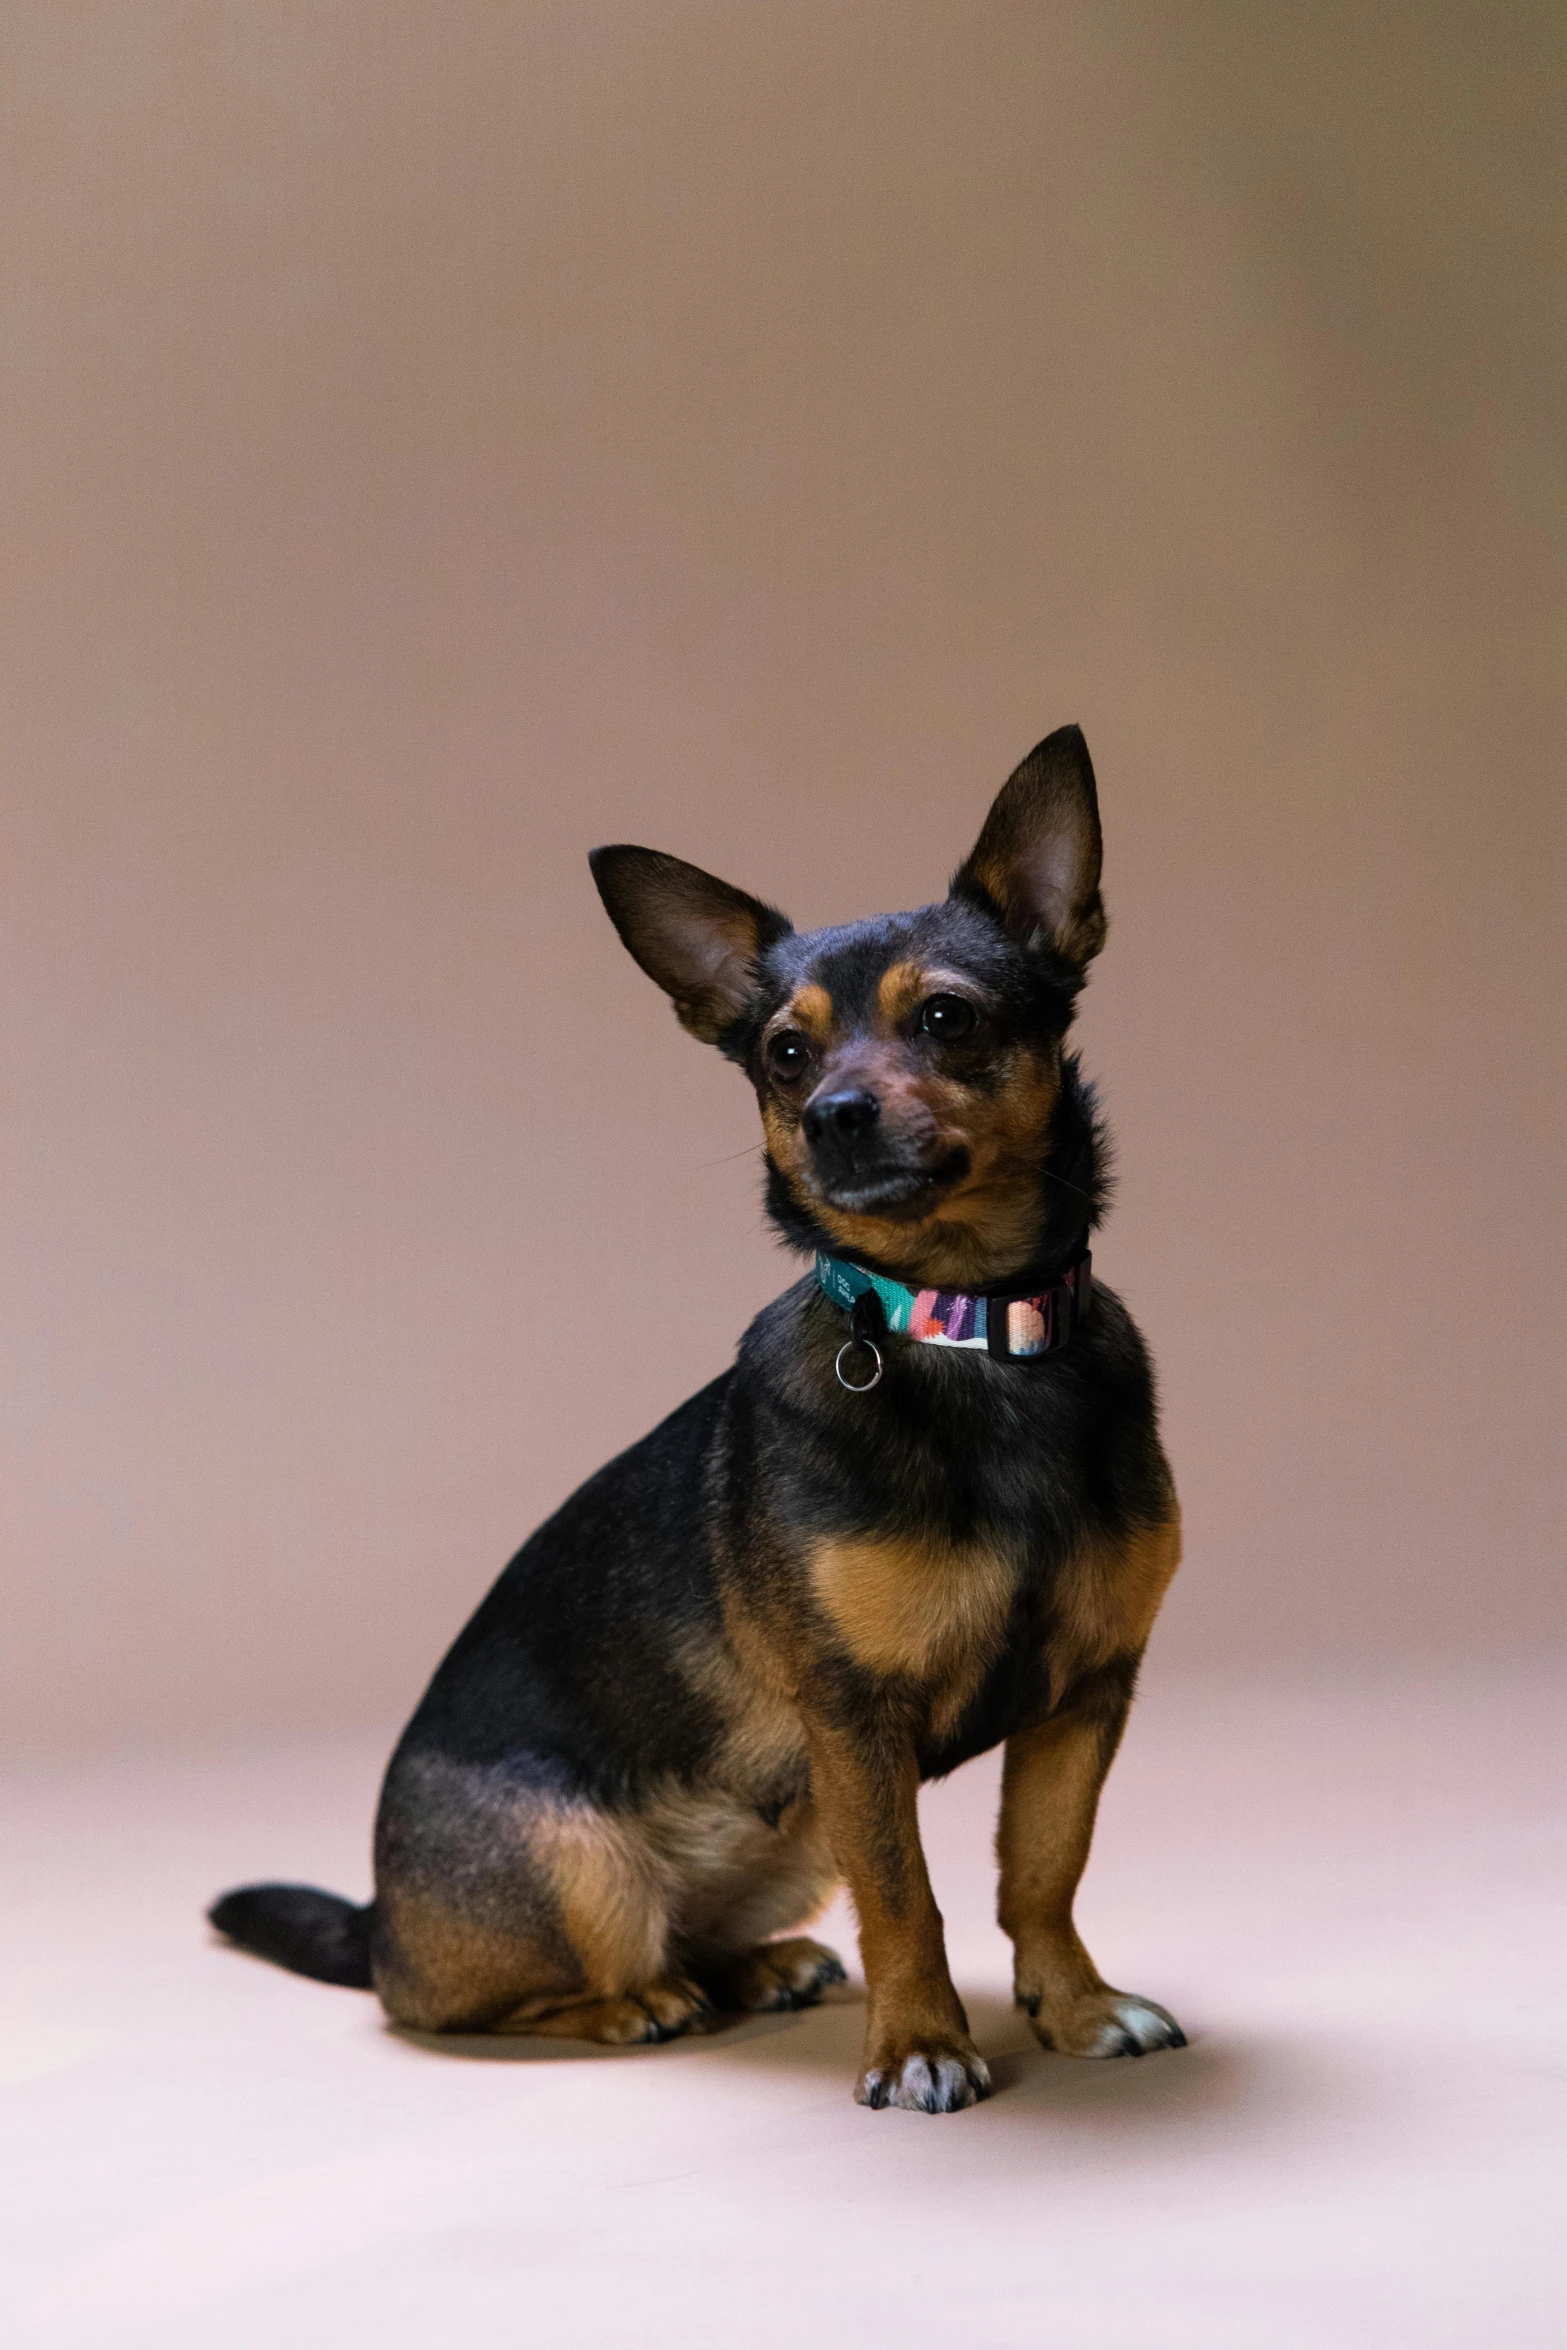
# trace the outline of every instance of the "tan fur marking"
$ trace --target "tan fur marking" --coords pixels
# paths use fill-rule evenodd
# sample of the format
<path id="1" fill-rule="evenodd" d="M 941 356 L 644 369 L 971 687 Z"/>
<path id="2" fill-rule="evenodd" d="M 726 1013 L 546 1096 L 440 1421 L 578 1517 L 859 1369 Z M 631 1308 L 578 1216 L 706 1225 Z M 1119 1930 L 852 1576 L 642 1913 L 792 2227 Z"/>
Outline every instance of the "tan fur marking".
<path id="1" fill-rule="evenodd" d="M 877 1005 L 881 1027 L 894 1034 L 902 1032 L 924 1002 L 933 995 L 953 993 L 972 1003 L 976 1002 L 974 983 L 968 974 L 907 959 L 888 967 L 878 982 Z"/>
<path id="2" fill-rule="evenodd" d="M 641 1816 L 648 1841 L 668 1875 L 671 1937 L 680 1946 L 731 1949 L 746 1947 L 785 1926 L 801 1925 L 818 1912 L 836 1880 L 836 1869 L 813 1805 L 806 1799 L 789 1805 L 775 1826 L 729 1794 L 673 1788 L 651 1801 Z"/>
<path id="3" fill-rule="evenodd" d="M 1056 1718 L 1008 1740 L 1005 1755 L 1002 1810 L 997 1839 L 1001 1876 L 998 1918 L 1009 1936 L 1028 1943 L 1071 1944 L 1073 1897 L 1088 1856 L 1098 1798 L 1111 1755 L 1100 1721 L 1069 1716 Z"/>
<path id="4" fill-rule="evenodd" d="M 944 1741 L 954 1733 L 980 1688 L 994 1655 L 994 1646 L 977 1647 L 948 1674 L 931 1697 L 928 1714 L 928 1733 L 937 1742 Z"/>
<path id="5" fill-rule="evenodd" d="M 1164 1594 L 1177 1569 L 1181 1554 L 1180 1512 L 1172 1494 L 1170 1516 L 1158 1526 L 1137 1530 L 1123 1545 L 1087 1550 L 1060 1576 L 1057 1587 L 1057 1626 L 1049 1647 L 1051 1684 L 1060 1691 L 1118 1657 L 1141 1654 Z"/>
<path id="6" fill-rule="evenodd" d="M 1007 1741 L 997 1851 L 1000 1864 L 999 1921 L 1015 1945 L 1014 1992 L 1042 2043 L 1065 2054 L 1100 2057 L 1181 2044 L 1180 2028 L 1158 2004 L 1116 1990 L 1104 1981 L 1077 1932 L 1072 1915 L 1076 1891 L 1088 1857 L 1099 1795 L 1125 1721 L 1126 1689 L 1089 1682 L 1075 1705 L 1069 1696 L 1064 1709 Z"/>
<path id="7" fill-rule="evenodd" d="M 956 1670 L 966 1679 L 993 1656 L 1004 1631 L 1016 1583 L 1014 1569 L 997 1554 L 983 1550 L 956 1551 L 916 1542 L 869 1541 L 824 1543 L 812 1559 L 812 1583 L 818 1600 L 854 1660 L 876 1671 L 924 1680 Z"/>
<path id="8" fill-rule="evenodd" d="M 742 1949 L 783 1931 L 809 1924 L 826 1904 L 839 1883 L 840 1870 L 817 1807 L 807 1799 L 788 1805 L 774 1834 L 774 1842 L 762 1864 L 748 1880 L 731 1885 L 728 1906 L 713 1916 L 707 1939 L 710 1946 L 726 1950 Z"/>
<path id="9" fill-rule="evenodd" d="M 540 2036 L 584 2039 L 624 2047 L 707 2029 L 712 2007 L 701 1987 L 684 1977 L 673 1977 L 641 1987 L 637 1994 L 567 2003 L 523 2002 L 496 2022 L 493 2030 L 509 2036 Z"/>
<path id="10" fill-rule="evenodd" d="M 726 1638 L 703 1635 L 680 1644 L 680 1662 L 693 1687 L 718 1711 L 724 1725 L 717 1779 L 757 1804 L 772 1799 L 779 1788 L 807 1775 L 804 1731 L 778 1658 L 731 1595 L 724 1602 Z"/>
<path id="11" fill-rule="evenodd" d="M 650 1804 L 645 1817 L 653 1843 L 676 1872 L 672 1917 L 675 1939 L 733 1951 L 814 1916 L 832 1890 L 837 1873 L 823 1828 L 808 1794 L 809 1765 L 804 1728 L 779 1658 L 730 1593 L 725 1599 L 726 1639 L 696 1638 L 682 1645 L 681 1666 L 724 1723 L 714 1777 L 724 1793 L 672 1790 Z M 771 1827 L 759 1808 L 782 1800 L 785 1807 Z"/>
<path id="12" fill-rule="evenodd" d="M 656 1977 L 663 1967 L 669 1920 L 662 1874 L 635 1815 L 619 1818 L 590 1806 L 567 1807 L 538 1832 L 538 1848 L 558 1902 L 564 1930 L 580 1960 L 589 1989 L 604 1996 L 623 1994 Z"/>
<path id="13" fill-rule="evenodd" d="M 1104 1993 L 1104 1981 L 1076 1930 L 1073 1918 L 1075 1896 L 1090 1850 L 1098 1799 L 1115 1743 L 1098 1720 L 1069 1715 L 1052 1719 L 1006 1742 L 997 1853 L 1000 1869 L 998 1921 L 1015 1946 L 1014 1990 L 1047 2043 L 1073 2053 L 1089 2053 L 1070 2030 L 1072 2014 Z"/>
<path id="14" fill-rule="evenodd" d="M 770 1801 L 773 1791 L 805 1772 L 805 1744 L 797 1710 L 788 1700 L 765 1689 L 753 1692 L 751 1702 L 732 1717 L 725 1737 L 721 1773 L 724 1782 L 746 1791 L 754 1790 L 756 1801 Z"/>
<path id="15" fill-rule="evenodd" d="M 1050 1125 L 1059 1094 L 1059 1068 L 1054 1056 L 1037 1056 L 1018 1048 L 1007 1084 L 981 1105 L 968 1099 L 964 1129 L 973 1164 L 963 1183 L 938 1207 L 932 1223 L 943 1236 L 961 1236 L 991 1279 L 991 1266 L 1010 1270 L 1023 1260 L 1036 1237 L 1041 1213 L 1042 1163 L 1048 1147 Z"/>
<path id="16" fill-rule="evenodd" d="M 999 1218 L 993 1226 L 981 1214 L 978 1230 L 966 1222 L 949 1222 L 933 1217 L 909 1224 L 842 1213 L 811 1196 L 811 1210 L 844 1255 L 871 1260 L 911 1286 L 974 1290 L 1004 1277 L 1024 1259 L 1035 1224 L 1023 1215 Z"/>
<path id="17" fill-rule="evenodd" d="M 1057 1580 L 1057 1627 L 1048 1650 L 1050 1685 L 1061 1694 L 1062 1711 L 1007 1742 L 998 1843 L 1001 1924 L 1016 1945 L 1015 1984 L 1039 2037 L 1065 2054 L 1111 2054 L 1126 2041 L 1120 2011 L 1124 1996 L 1105 1984 L 1072 1923 L 1075 1892 L 1089 1853 L 1099 1793 L 1119 1736 L 1125 1706 L 1073 1705 L 1073 1690 L 1106 1664 L 1140 1656 L 1165 1590 L 1180 1561 L 1180 1513 L 1172 1492 L 1168 1515 L 1159 1525 L 1138 1529 L 1123 1543 L 1087 1551 Z"/>
<path id="18" fill-rule="evenodd" d="M 482 2029 L 526 1987 L 535 1987 L 553 2003 L 581 1993 L 581 1982 L 563 1969 L 560 1955 L 537 1945 L 526 1936 L 477 1926 L 437 1900 L 402 1889 L 390 1894 L 383 1890 L 379 1897 L 385 1906 L 382 1932 L 392 1954 L 390 1964 L 377 1964 L 376 1990 L 391 2020 L 408 2028 L 435 2032 L 463 2028 Z"/>
<path id="19" fill-rule="evenodd" d="M 855 1902 L 870 2004 L 859 2095 L 863 2100 L 869 2072 L 895 2077 L 911 2053 L 957 2057 L 966 2065 L 980 2066 L 947 1965 L 940 1914 L 933 1898 L 919 1836 L 917 1807 L 918 1773 L 912 1754 L 872 1756 L 837 1729 L 817 1721 L 811 1735 L 813 1781 L 837 1858 Z"/>
<path id="20" fill-rule="evenodd" d="M 819 1046 L 825 1046 L 833 1034 L 834 1010 L 831 994 L 819 984 L 813 982 L 802 985 L 782 1014 L 771 1024 L 776 1029 L 797 1028 Z"/>
<path id="21" fill-rule="evenodd" d="M 1006 1082 L 992 1095 L 980 1096 L 950 1078 L 910 1065 L 903 1048 L 883 1046 L 875 1077 L 887 1121 L 925 1132 L 932 1155 L 962 1145 L 972 1156 L 968 1175 L 928 1216 L 910 1221 L 839 1212 L 818 1197 L 798 1117 L 776 1099 L 765 1100 L 762 1115 L 769 1153 L 846 1255 L 870 1259 L 917 1286 L 979 1287 L 1004 1278 L 1024 1262 L 1037 1237 L 1041 1212 L 1042 1166 L 1060 1085 L 1057 1058 L 1016 1048 Z M 933 974 L 920 972 L 921 989 L 930 987 Z"/>
<path id="22" fill-rule="evenodd" d="M 877 1001 L 881 1021 L 889 1030 L 898 1031 L 930 993 L 937 992 L 923 965 L 909 960 L 888 967 L 878 982 Z"/>

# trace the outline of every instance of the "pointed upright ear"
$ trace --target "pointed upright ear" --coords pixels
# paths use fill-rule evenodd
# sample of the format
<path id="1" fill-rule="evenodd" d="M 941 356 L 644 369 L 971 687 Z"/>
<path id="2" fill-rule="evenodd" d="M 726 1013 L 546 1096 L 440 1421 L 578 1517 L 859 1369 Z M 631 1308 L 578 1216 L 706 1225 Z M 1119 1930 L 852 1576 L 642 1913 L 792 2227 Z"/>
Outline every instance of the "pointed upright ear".
<path id="1" fill-rule="evenodd" d="M 704 1042 L 715 1043 L 743 1012 L 753 991 L 757 961 L 769 946 L 792 928 L 781 912 L 677 858 L 640 847 L 618 844 L 593 850 L 588 859 L 598 891 L 624 945 L 643 970 L 668 994 L 683 1025 Z"/>
<path id="2" fill-rule="evenodd" d="M 1020 764 L 995 800 L 973 852 L 953 878 L 951 894 L 984 904 L 999 915 L 1008 931 L 1031 949 L 1048 949 L 1079 971 L 1101 948 L 1108 927 L 1100 894 L 1101 838 L 1094 774 L 1083 734 L 1074 724 L 1052 732 Z"/>

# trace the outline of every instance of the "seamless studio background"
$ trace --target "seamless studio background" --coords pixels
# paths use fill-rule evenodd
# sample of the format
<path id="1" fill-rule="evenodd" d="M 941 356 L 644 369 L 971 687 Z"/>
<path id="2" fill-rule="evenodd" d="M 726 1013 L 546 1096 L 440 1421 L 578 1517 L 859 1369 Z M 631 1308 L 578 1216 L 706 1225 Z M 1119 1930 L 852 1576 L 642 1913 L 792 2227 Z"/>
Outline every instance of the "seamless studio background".
<path id="1" fill-rule="evenodd" d="M 1098 1257 L 1151 1336 L 1188 1520 L 1188 1561 L 1152 1652 L 1160 1668 L 1347 1670 L 1374 1658 L 1504 1658 L 1557 1638 L 1561 1283 L 1562 17 L 1552 8 L 570 5 L 142 5 L 10 8 L 0 39 L 8 1090 L 5 1741 L 28 1752 L 194 1732 L 394 1721 L 509 1550 L 576 1481 L 723 1365 L 746 1317 L 792 1275 L 761 1229 L 744 1081 L 687 1039 L 621 951 L 588 886 L 586 848 L 625 837 L 682 853 L 818 922 L 938 895 L 1014 759 L 1055 723 L 1083 723 L 1101 775 L 1112 930 L 1079 1029 L 1119 1140 L 1120 1195 Z"/>
<path id="2" fill-rule="evenodd" d="M 863 2344 L 868 2310 L 902 2350 L 1546 2350 L 1562 2341 L 1561 1469 L 1566 17 L 1559 6 L 1304 0 L 9 0 L 0 17 L 0 745 L 4 839 L 4 1472 L 0 1500 L 0 2201 L 16 2341 L 49 2350 L 537 2338 L 555 2349 Z M 740 1076 L 682 1034 L 598 908 L 585 851 L 620 838 L 676 851 L 817 924 L 937 895 L 1014 761 L 1063 720 L 1084 725 L 1100 775 L 1111 930 L 1078 1029 L 1119 1143 L 1120 1194 L 1095 1256 L 1152 1341 L 1188 1540 L 1103 1813 L 1080 1914 L 1107 1975 L 1170 2003 L 1193 2036 L 1183 2055 L 1098 2067 L 1043 2055 L 1013 2015 L 988 1861 L 995 1764 L 974 1763 L 925 1804 L 956 1977 L 1002 2093 L 948 2122 L 854 2108 L 855 2001 L 619 2061 L 540 2041 L 435 2054 L 384 2032 L 371 2002 L 285 1978 L 208 1942 L 200 1909 L 225 1884 L 280 1873 L 363 1893 L 377 1768 L 440 1653 L 518 1542 L 580 1479 L 724 1366 L 747 1317 L 795 1273 L 762 1230 L 755 1108 Z"/>

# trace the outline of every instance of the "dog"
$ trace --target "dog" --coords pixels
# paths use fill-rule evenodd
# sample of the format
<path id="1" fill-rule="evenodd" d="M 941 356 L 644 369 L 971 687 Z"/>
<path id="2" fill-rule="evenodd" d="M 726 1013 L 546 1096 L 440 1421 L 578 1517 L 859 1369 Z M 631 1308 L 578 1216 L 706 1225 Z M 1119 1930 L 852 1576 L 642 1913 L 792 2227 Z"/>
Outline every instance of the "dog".
<path id="1" fill-rule="evenodd" d="M 703 2030 L 722 2014 L 803 2007 L 845 1976 L 836 1954 L 799 1933 L 841 1880 L 853 1896 L 869 2000 L 858 2102 L 941 2114 L 973 2105 L 991 2086 L 950 1974 L 918 1830 L 918 1786 L 1003 1742 L 998 1916 L 1015 1949 L 1015 1997 L 1044 2046 L 1077 2056 L 1131 2056 L 1184 2043 L 1165 2008 L 1105 1984 L 1073 1926 L 1073 1899 L 1149 1632 L 1180 1555 L 1179 1515 L 1144 1344 L 1120 1300 L 1093 1277 L 1088 1241 L 1106 1200 L 1106 1143 L 1094 1095 L 1065 1043 L 1087 967 L 1105 940 L 1097 787 L 1082 732 L 1066 726 L 1039 743 L 1003 787 L 945 900 L 905 913 L 802 934 L 777 909 L 676 858 L 633 845 L 599 848 L 589 862 L 610 921 L 689 1031 L 743 1069 L 760 1101 L 770 1219 L 816 1267 L 756 1317 L 729 1369 L 581 1487 L 518 1552 L 448 1653 L 391 1757 L 375 1830 L 375 1898 L 363 1908 L 308 1886 L 260 1885 L 228 1893 L 208 1914 L 231 1941 L 315 1979 L 374 1988 L 394 2024 L 423 2033 L 549 2034 L 627 2045 Z"/>

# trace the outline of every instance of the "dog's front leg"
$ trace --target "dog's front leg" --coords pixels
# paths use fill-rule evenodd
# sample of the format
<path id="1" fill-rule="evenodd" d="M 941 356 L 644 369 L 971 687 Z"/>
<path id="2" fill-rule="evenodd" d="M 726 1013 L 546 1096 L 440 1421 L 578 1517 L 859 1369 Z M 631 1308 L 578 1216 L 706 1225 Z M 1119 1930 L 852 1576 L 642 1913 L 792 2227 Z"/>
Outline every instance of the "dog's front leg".
<path id="1" fill-rule="evenodd" d="M 1043 2045 L 1061 2053 L 1082 2056 L 1140 2055 L 1154 2049 L 1184 2045 L 1184 2035 L 1170 2013 L 1154 2001 L 1107 1986 L 1074 1928 L 1074 1896 L 1088 1856 L 1099 1794 L 1124 1726 L 1135 1660 L 1094 1677 L 1061 1712 L 1006 1742 L 998 1846 L 1000 1865 L 999 1921 L 1015 1945 L 1015 1995 Z"/>
<path id="2" fill-rule="evenodd" d="M 918 1769 L 912 1748 L 882 1736 L 854 1736 L 837 1724 L 807 1722 L 814 1799 L 856 1908 L 869 2001 L 866 2047 L 855 2096 L 862 2104 L 940 2113 L 967 2107 L 990 2092 L 990 2076 L 969 2035 L 967 2019 L 949 1974 L 940 1915 L 932 1892 L 917 1826 Z"/>

